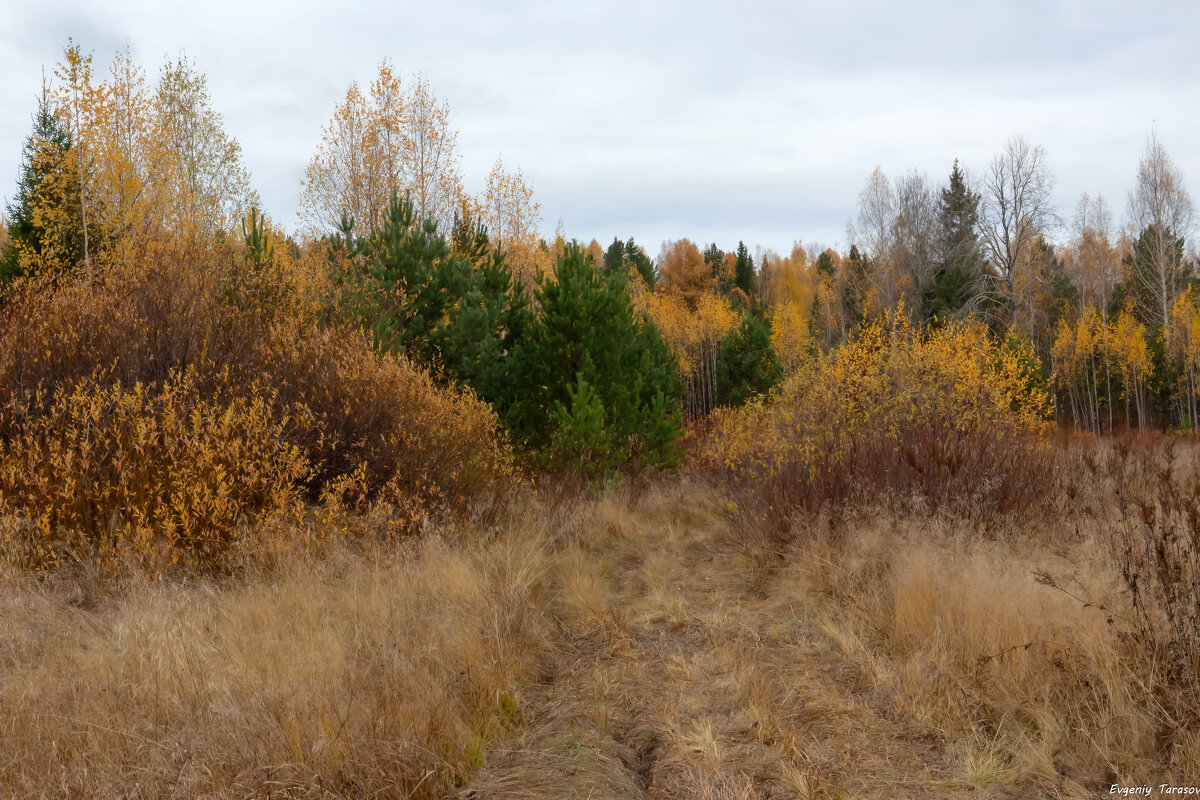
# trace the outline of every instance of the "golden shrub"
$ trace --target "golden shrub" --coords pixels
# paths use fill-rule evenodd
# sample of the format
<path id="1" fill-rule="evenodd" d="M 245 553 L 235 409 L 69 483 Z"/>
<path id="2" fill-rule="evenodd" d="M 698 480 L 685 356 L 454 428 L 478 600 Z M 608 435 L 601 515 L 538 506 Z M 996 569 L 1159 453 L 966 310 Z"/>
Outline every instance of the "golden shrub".
<path id="1" fill-rule="evenodd" d="M 959 501 L 1007 508 L 1028 498 L 1049 466 L 1046 417 L 1049 395 L 1030 375 L 1032 353 L 1014 341 L 996 344 L 980 324 L 955 324 L 929 332 L 918 331 L 901 315 L 882 325 L 867 325 L 855 341 L 811 361 L 762 402 L 718 413 L 710 434 L 697 449 L 700 462 L 767 496 L 767 510 L 783 521 L 797 505 L 809 507 L 857 496 L 920 495 L 935 503 Z"/>
<path id="2" fill-rule="evenodd" d="M 304 284 L 313 260 L 275 238 L 270 259 L 250 265 L 244 249 L 230 244 L 189 247 L 157 243 L 128 263 L 99 266 L 94 276 L 21 280 L 9 290 L 0 311 L 0 384 L 9 398 L 0 429 L 0 525 L 7 527 L 10 557 L 32 567 L 59 564 L 68 553 L 132 556 L 149 564 L 166 559 L 218 570 L 240 531 L 302 500 L 317 502 L 332 492 L 361 506 L 387 505 L 394 532 L 440 509 L 461 510 L 505 483 L 510 457 L 492 409 L 469 393 L 440 386 L 408 361 L 379 354 L 361 330 L 319 326 L 319 288 Z"/>
<path id="3" fill-rule="evenodd" d="M 173 374 L 160 388 L 138 383 L 126 390 L 99 373 L 72 386 L 13 397 L 0 409 L 0 507 L 9 524 L 6 558 L 33 569 L 52 566 L 71 556 L 131 559 L 152 566 L 180 562 L 219 569 L 240 530 L 296 505 L 298 481 L 310 471 L 306 456 L 284 436 L 291 421 L 270 393 L 251 385 L 225 403 L 200 398 L 193 372 Z"/>
<path id="4" fill-rule="evenodd" d="M 261 373 L 269 377 L 283 402 L 303 407 L 310 424 L 296 431 L 295 438 L 315 466 L 313 486 L 319 489 L 359 470 L 360 496 L 409 494 L 435 503 L 462 507 L 508 474 L 511 453 L 498 434 L 498 421 L 492 408 L 467 391 L 438 386 L 430 376 L 407 360 L 377 353 L 363 334 L 341 330 L 305 331 L 282 327 L 275 330 L 263 355 Z"/>

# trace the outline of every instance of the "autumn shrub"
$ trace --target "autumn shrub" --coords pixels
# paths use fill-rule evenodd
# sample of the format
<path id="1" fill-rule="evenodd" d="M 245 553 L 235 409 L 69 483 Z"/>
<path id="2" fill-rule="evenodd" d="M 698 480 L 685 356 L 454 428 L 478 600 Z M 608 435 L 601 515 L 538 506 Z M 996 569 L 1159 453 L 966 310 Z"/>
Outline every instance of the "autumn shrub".
<path id="1" fill-rule="evenodd" d="M 270 392 L 251 385 L 224 402 L 201 398 L 191 370 L 171 375 L 160 387 L 140 383 L 126 389 L 108 380 L 102 371 L 73 385 L 62 385 L 49 395 L 41 389 L 28 396 L 14 395 L 0 409 L 0 511 L 5 519 L 4 556 L 25 567 L 42 568 L 90 555 L 139 561 L 153 567 L 180 562 L 219 570 L 240 530 L 295 507 L 298 483 L 309 471 L 308 459 L 286 436 L 291 421 Z"/>
<path id="2" fill-rule="evenodd" d="M 275 389 L 283 406 L 303 407 L 308 424 L 295 429 L 292 440 L 305 452 L 315 467 L 310 485 L 315 499 L 323 488 L 354 474 L 360 500 L 380 494 L 408 494 L 436 504 L 463 506 L 496 487 L 508 473 L 509 448 L 498 432 L 495 411 L 467 390 L 440 386 L 429 375 L 403 358 L 379 354 L 361 333 L 338 329 L 305 331 L 295 326 L 278 326 L 264 345 L 258 370 Z"/>
<path id="3" fill-rule="evenodd" d="M 154 243 L 129 263 L 112 263 L 98 269 L 94 281 L 78 276 L 69 281 L 49 274 L 18 281 L 7 291 L 0 314 L 0 384 L 20 391 L 71 384 L 89 377 L 98 365 L 121 384 L 163 382 L 171 372 L 193 367 L 199 388 L 209 390 L 212 377 L 226 369 L 239 373 L 250 372 L 271 326 L 280 319 L 297 317 L 310 300 L 294 297 L 300 292 L 268 291 L 261 285 L 269 282 L 280 288 L 302 283 L 296 277 L 277 272 L 251 273 L 233 249 Z"/>
<path id="4" fill-rule="evenodd" d="M 1124 620 L 1139 648 L 1150 655 L 1149 662 L 1159 667 L 1161 679 L 1192 691 L 1191 703 L 1200 702 L 1200 559 L 1200 460 L 1194 442 L 1185 443 L 1181 437 L 1142 433 L 1095 443 L 1083 453 L 1082 476 L 1094 492 L 1107 498 L 1095 511 L 1114 534 L 1109 541 L 1113 558 L 1132 610 L 1131 618 Z"/>
<path id="5" fill-rule="evenodd" d="M 775 532 L 784 533 L 794 512 L 861 500 L 908 503 L 914 500 L 933 508 L 948 507 L 978 515 L 1006 514 L 1038 504 L 1053 470 L 1046 423 L 1047 395 L 1030 367 L 1031 353 L 1016 339 L 996 344 L 981 325 L 955 324 L 928 332 L 917 331 L 901 316 L 886 325 L 867 326 L 855 341 L 813 361 L 761 402 L 718 413 L 711 432 L 698 449 L 698 461 L 733 482 L 755 513 L 764 515 Z"/>
<path id="6" fill-rule="evenodd" d="M 38 565 L 58 563 L 67 552 L 108 556 L 127 551 L 218 568 L 238 529 L 302 498 L 313 503 L 334 497 L 360 510 L 385 505 L 397 531 L 414 528 L 432 512 L 466 510 L 504 485 L 510 459 L 491 408 L 468 392 L 440 386 L 406 359 L 381 355 L 364 333 L 348 326 L 318 326 L 319 298 L 302 265 L 283 247 L 268 248 L 260 244 L 257 253 L 219 243 L 194 248 L 161 244 L 128 263 L 109 263 L 92 278 L 20 280 L 6 292 L 0 312 L 0 383 L 9 399 L 0 440 L 0 469 L 5 473 L 5 522 L 15 533 L 17 560 Z M 42 488 L 22 490 L 23 481 Z"/>

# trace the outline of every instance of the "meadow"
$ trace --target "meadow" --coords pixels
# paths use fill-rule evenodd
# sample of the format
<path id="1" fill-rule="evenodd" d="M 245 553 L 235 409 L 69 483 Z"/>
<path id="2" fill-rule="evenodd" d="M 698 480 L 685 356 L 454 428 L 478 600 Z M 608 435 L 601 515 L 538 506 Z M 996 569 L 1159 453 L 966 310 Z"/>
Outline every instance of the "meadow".
<path id="1" fill-rule="evenodd" d="M 342 520 L 346 537 L 326 544 L 319 558 L 294 552 L 237 577 L 152 580 L 139 571 L 107 580 L 86 563 L 40 578 L 10 571 L 3 595 L 3 792 L 24 797 L 466 797 L 557 796 L 750 798 L 759 797 L 1026 796 L 1093 797 L 1115 785 L 1186 784 L 1199 773 L 1193 597 L 1181 597 L 1179 573 L 1195 569 L 1186 532 L 1197 507 L 1196 451 L 1193 444 L 1151 437 L 1101 441 L 1077 437 L 1054 443 L 1054 482 L 1020 513 L 994 514 L 976 506 L 936 511 L 919 499 L 844 502 L 796 516 L 785 531 L 773 529 L 723 485 L 697 473 L 648 476 L 600 492 L 547 485 L 516 488 L 493 518 L 440 523 L 418 538 L 395 542 L 370 533 L 361 516 Z"/>

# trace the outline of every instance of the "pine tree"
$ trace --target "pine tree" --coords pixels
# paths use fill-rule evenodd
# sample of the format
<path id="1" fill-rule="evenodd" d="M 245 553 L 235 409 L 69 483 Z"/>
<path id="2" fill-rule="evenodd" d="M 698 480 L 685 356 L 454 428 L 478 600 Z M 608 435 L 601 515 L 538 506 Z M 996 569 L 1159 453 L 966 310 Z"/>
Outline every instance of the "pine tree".
<path id="1" fill-rule="evenodd" d="M 1053 342 L 1053 333 L 1058 327 L 1060 321 L 1074 318 L 1078 304 L 1078 290 L 1067 274 L 1062 260 L 1055 247 L 1046 240 L 1043 235 L 1033 242 L 1030 251 L 1030 261 L 1028 267 L 1033 289 L 1025 292 L 1027 307 L 1019 309 L 1027 337 L 1032 343 L 1036 353 L 1044 355 L 1047 368 L 1050 363 L 1049 355 Z"/>
<path id="2" fill-rule="evenodd" d="M 393 198 L 383 223 L 363 239 L 354 239 L 352 219 L 344 218 L 342 233 L 332 238 L 333 258 L 348 256 L 356 271 L 349 276 L 348 314 L 371 332 L 381 349 L 406 356 L 449 379 L 470 387 L 503 414 L 517 390 L 510 359 L 531 318 L 528 301 L 522 286 L 514 278 L 501 252 L 491 247 L 486 230 L 466 214 L 459 216 L 448 243 L 431 217 L 418 222 L 412 200 Z"/>
<path id="3" fill-rule="evenodd" d="M 824 277 L 833 278 L 836 274 L 836 266 L 829 251 L 827 250 L 819 254 L 816 261 L 816 268 L 819 275 Z"/>
<path id="4" fill-rule="evenodd" d="M 723 343 L 717 360 L 716 375 L 717 403 L 734 406 L 744 404 L 748 399 L 768 393 L 782 378 L 782 366 L 771 344 L 771 333 L 767 323 L 753 314 L 746 314 L 739 327 L 730 332 Z"/>
<path id="5" fill-rule="evenodd" d="M 457 219 L 451 245 L 452 256 L 460 263 L 452 268 L 465 271 L 463 294 L 451 306 L 451 313 L 433 338 L 438 356 L 450 377 L 471 388 L 503 416 L 520 388 L 513 373 L 512 352 L 532 320 L 528 297 L 522 284 L 509 267 L 502 252 L 491 247 L 486 229 L 464 214 Z"/>
<path id="6" fill-rule="evenodd" d="M 449 262 L 450 248 L 432 220 L 418 221 L 411 200 L 393 197 L 381 224 L 371 231 L 365 242 L 365 272 L 361 276 L 358 310 L 365 327 L 371 332 L 382 349 L 395 353 L 402 353 L 419 362 L 428 364 L 433 361 L 433 337 L 435 329 L 443 321 L 448 305 L 465 291 L 465 276 Z"/>
<path id="7" fill-rule="evenodd" d="M 514 370 L 521 393 L 513 402 L 506 417 L 514 433 L 547 461 L 561 454 L 563 441 L 604 442 L 611 452 L 589 456 L 588 464 L 613 465 L 621 463 L 670 464 L 678 458 L 673 444 L 681 433 L 681 386 L 674 357 L 652 324 L 636 315 L 627 291 L 623 271 L 600 275 L 586 251 L 571 243 L 557 262 L 554 279 L 540 278 L 536 295 L 541 312 L 516 347 Z M 581 428 L 584 424 L 603 427 L 603 432 Z M 604 412 L 597 422 L 597 405 Z"/>
<path id="8" fill-rule="evenodd" d="M 623 455 L 621 444 L 617 441 L 615 428 L 606 423 L 605 409 L 598 393 L 588 382 L 581 371 L 574 382 L 567 385 L 568 402 L 556 401 L 554 414 L 553 433 L 546 455 L 548 463 L 555 469 L 576 472 L 590 479 L 603 478 L 619 465 Z"/>

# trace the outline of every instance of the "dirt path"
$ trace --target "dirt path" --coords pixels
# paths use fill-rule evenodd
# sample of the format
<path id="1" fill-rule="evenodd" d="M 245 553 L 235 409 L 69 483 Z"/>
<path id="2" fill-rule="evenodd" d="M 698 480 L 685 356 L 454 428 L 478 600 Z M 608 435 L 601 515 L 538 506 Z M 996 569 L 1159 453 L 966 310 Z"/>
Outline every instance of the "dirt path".
<path id="1" fill-rule="evenodd" d="M 559 561 L 561 646 L 544 682 L 526 693 L 523 733 L 486 754 L 485 765 L 461 791 L 464 798 L 808 798 L 981 796 L 955 780 L 958 771 L 940 736 L 901 711 L 895 697 L 842 657 L 820 621 L 809 616 L 799 570 L 785 566 L 769 569 L 743 545 L 719 508 L 676 495 L 649 499 L 630 512 L 613 505 L 585 523 Z"/>

